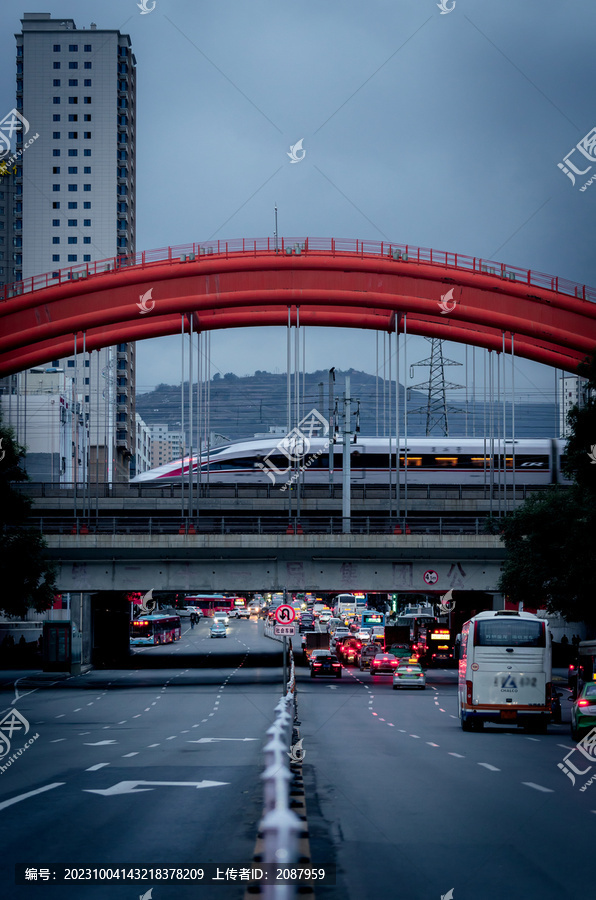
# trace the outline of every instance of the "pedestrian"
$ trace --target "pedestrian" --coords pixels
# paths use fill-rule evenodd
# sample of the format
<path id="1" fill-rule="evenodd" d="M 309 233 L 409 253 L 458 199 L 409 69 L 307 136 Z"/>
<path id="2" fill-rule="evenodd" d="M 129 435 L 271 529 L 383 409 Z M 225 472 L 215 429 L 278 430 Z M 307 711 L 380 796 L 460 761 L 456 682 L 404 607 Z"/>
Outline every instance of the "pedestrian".
<path id="1" fill-rule="evenodd" d="M 573 635 L 572 639 L 572 643 L 575 649 L 578 650 L 581 639 L 579 635 Z"/>
<path id="2" fill-rule="evenodd" d="M 561 639 L 561 645 L 566 646 L 569 644 L 569 641 L 566 635 L 564 634 Z"/>
<path id="3" fill-rule="evenodd" d="M 191 629 L 194 629 L 195 623 L 195 613 L 191 611 L 190 618 Z"/>

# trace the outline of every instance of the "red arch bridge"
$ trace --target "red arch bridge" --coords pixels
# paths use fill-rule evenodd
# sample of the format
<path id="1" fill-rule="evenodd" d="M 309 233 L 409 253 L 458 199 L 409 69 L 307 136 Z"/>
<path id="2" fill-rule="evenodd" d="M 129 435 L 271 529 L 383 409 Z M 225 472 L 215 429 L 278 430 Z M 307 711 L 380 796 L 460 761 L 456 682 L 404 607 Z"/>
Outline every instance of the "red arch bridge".
<path id="1" fill-rule="evenodd" d="M 270 238 L 195 243 L 80 265 L 34 277 L 0 289 L 0 377 L 73 353 L 77 340 L 79 350 L 94 351 L 105 346 L 193 330 L 197 332 L 236 327 L 299 325 L 364 328 L 437 337 L 498 351 L 514 349 L 514 354 L 572 372 L 596 346 L 596 290 L 558 277 L 459 254 L 393 243 L 323 238 L 286 238 L 276 247 Z"/>

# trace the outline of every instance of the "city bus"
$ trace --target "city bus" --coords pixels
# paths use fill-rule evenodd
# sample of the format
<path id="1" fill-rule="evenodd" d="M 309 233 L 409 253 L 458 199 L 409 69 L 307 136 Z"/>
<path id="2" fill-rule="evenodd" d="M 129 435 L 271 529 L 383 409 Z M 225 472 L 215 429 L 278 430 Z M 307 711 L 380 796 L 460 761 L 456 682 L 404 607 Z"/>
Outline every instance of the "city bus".
<path id="1" fill-rule="evenodd" d="M 375 610 L 363 609 L 361 613 L 361 628 L 371 628 L 374 626 L 384 627 L 386 623 L 386 617 L 385 613 Z"/>
<path id="2" fill-rule="evenodd" d="M 225 611 L 230 616 L 236 616 L 235 598 L 226 596 L 222 594 L 198 594 L 185 597 L 183 603 L 187 610 L 194 608 L 201 611 L 202 616 L 207 617 L 213 617 L 214 612 L 219 611 Z"/>
<path id="3" fill-rule="evenodd" d="M 481 612 L 463 625 L 459 645 L 458 712 L 462 729 L 468 731 L 482 728 L 485 722 L 522 726 L 538 733 L 544 733 L 551 717 L 552 667 L 551 636 L 547 621 L 529 613 L 500 610 Z"/>
<path id="4" fill-rule="evenodd" d="M 180 616 L 165 614 L 152 614 L 133 620 L 130 624 L 130 646 L 165 644 L 180 640 L 181 634 Z"/>

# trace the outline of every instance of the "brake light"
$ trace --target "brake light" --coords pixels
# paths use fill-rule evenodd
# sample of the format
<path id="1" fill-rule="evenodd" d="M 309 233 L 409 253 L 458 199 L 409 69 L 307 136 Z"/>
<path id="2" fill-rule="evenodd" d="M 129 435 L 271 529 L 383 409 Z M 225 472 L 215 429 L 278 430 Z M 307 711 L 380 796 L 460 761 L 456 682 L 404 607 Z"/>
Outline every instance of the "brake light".
<path id="1" fill-rule="evenodd" d="M 339 662 L 333 662 L 332 665 L 334 667 L 338 667 L 340 666 Z"/>
<path id="2" fill-rule="evenodd" d="M 468 705 L 473 705 L 473 685 L 472 681 L 466 681 L 466 701 Z"/>
<path id="3" fill-rule="evenodd" d="M 320 667 L 321 665 L 321 663 L 319 662 L 315 662 L 313 663 L 314 667 Z"/>
<path id="4" fill-rule="evenodd" d="M 590 705 L 590 703 L 589 701 L 585 699 L 582 699 L 578 701 L 577 705 L 581 707 L 585 707 Z"/>
<path id="5" fill-rule="evenodd" d="M 552 683 L 548 682 L 550 683 L 546 683 L 545 689 L 546 697 L 546 705 L 549 705 L 551 701 L 552 697 Z"/>

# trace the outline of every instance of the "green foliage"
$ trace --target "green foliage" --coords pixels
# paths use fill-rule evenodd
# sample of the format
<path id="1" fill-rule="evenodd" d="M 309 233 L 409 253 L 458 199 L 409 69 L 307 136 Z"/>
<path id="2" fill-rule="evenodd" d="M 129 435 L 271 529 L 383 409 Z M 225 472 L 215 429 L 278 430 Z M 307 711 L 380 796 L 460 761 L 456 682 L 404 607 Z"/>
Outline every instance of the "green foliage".
<path id="1" fill-rule="evenodd" d="M 20 464 L 25 455 L 25 448 L 16 442 L 13 431 L 0 421 L 0 503 L 0 570 L 2 574 L 2 591 L 0 595 L 0 611 L 9 616 L 24 617 L 30 607 L 39 613 L 51 607 L 56 590 L 54 572 L 47 558 L 45 543 L 40 534 L 27 526 L 31 502 L 15 489 L 14 484 L 28 479 Z"/>
<path id="2" fill-rule="evenodd" d="M 595 581 L 596 563 L 596 465 L 591 462 L 591 449 L 596 443 L 596 402 L 591 396 L 582 408 L 573 407 L 568 418 L 572 433 L 568 441 L 564 472 L 574 483 L 571 488 L 554 488 L 546 493 L 532 496 L 512 514 L 490 523 L 490 531 L 500 531 L 507 550 L 507 557 L 499 583 L 499 589 L 515 602 L 522 601 L 528 606 L 542 607 L 546 600 L 547 611 L 561 615 L 570 621 L 585 621 L 591 629 L 596 627 Z M 583 364 L 580 374 L 588 378 L 591 390 L 596 392 L 596 357 Z"/>

